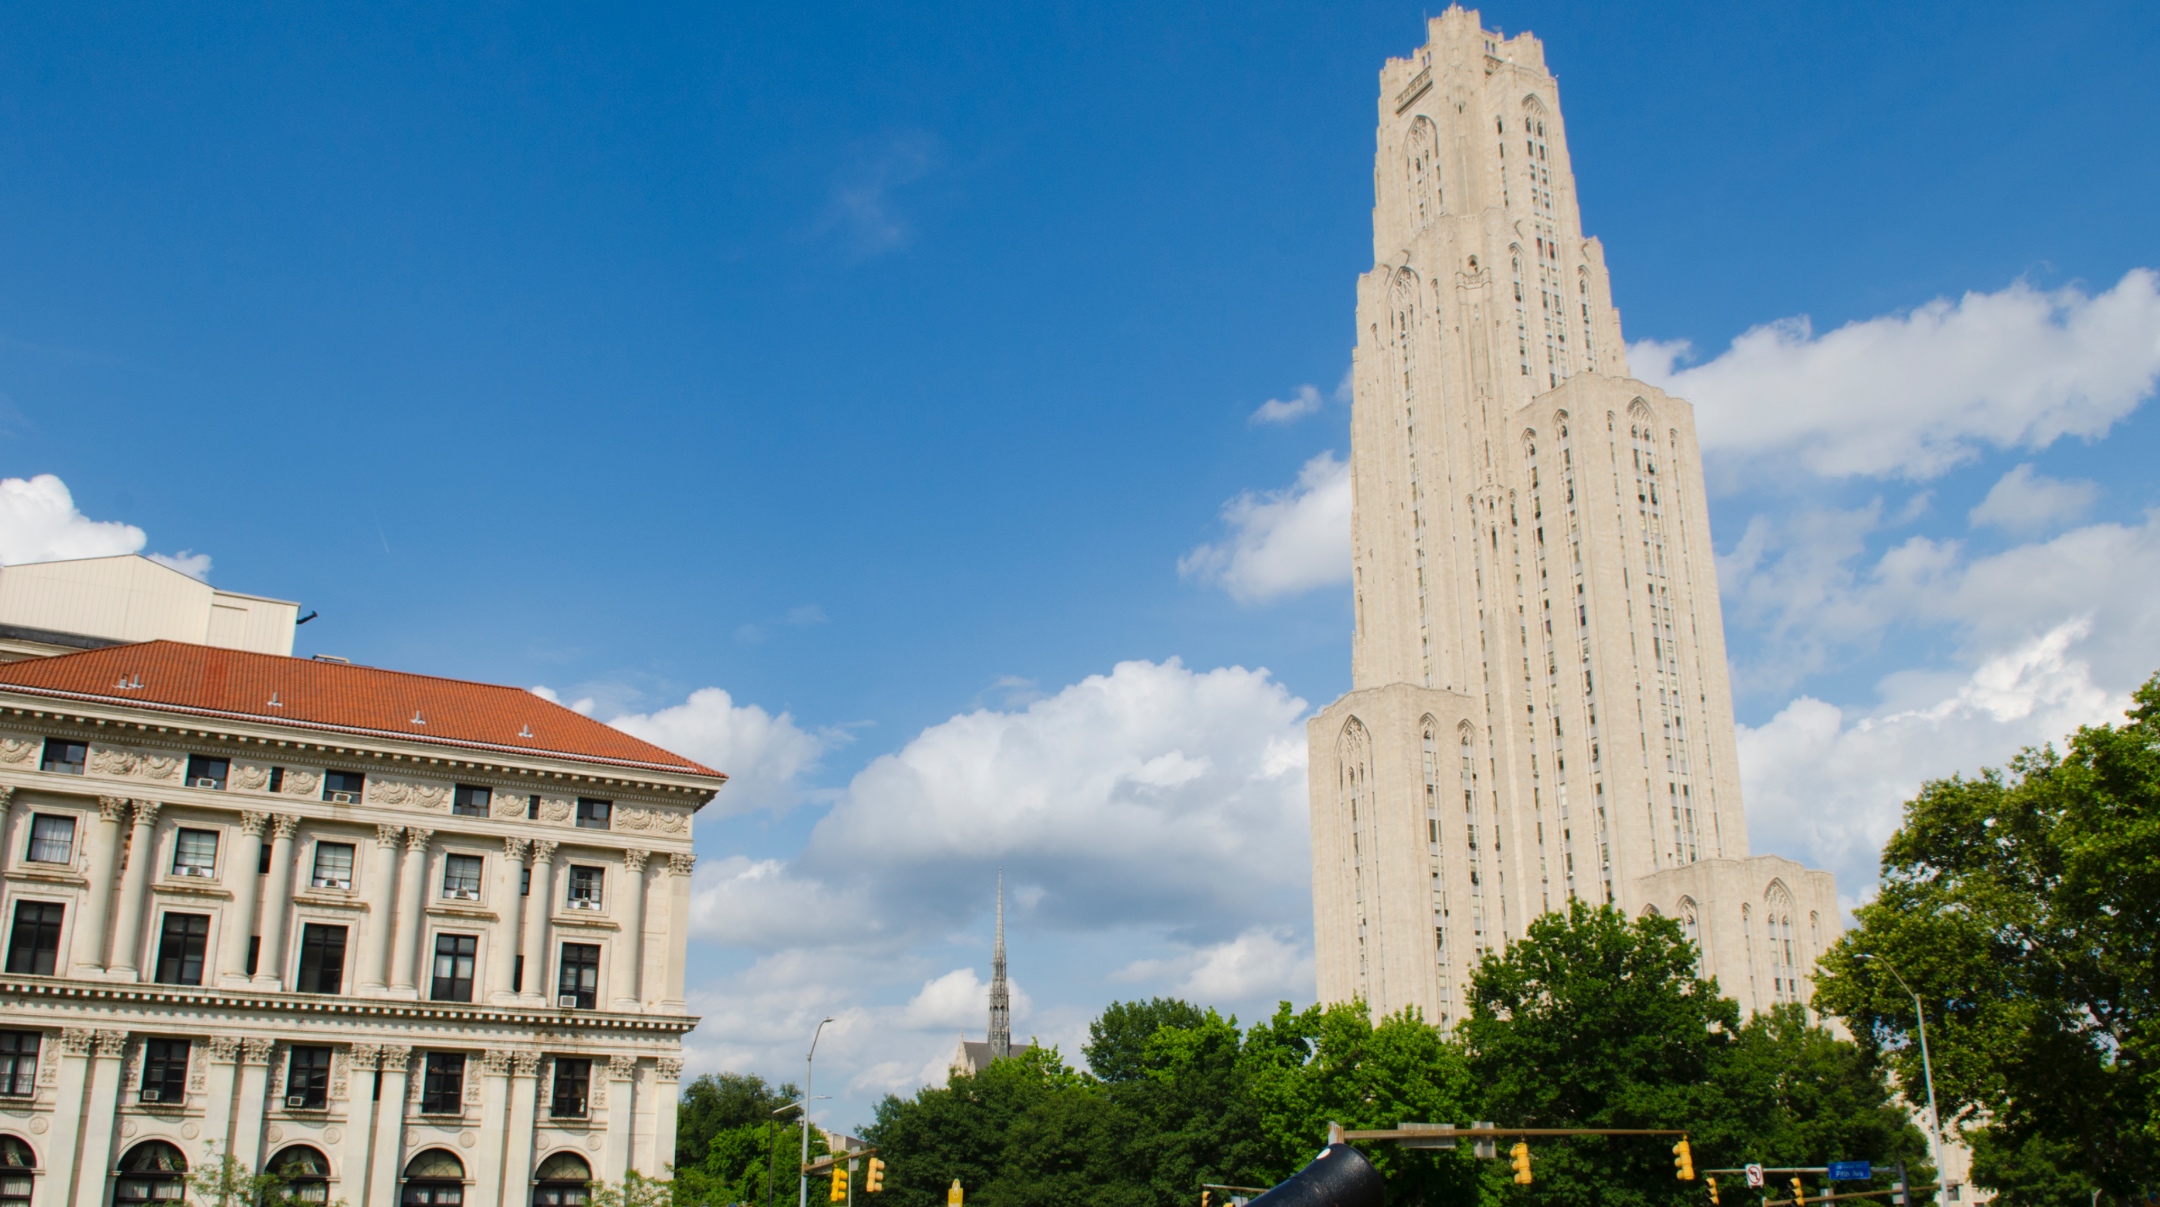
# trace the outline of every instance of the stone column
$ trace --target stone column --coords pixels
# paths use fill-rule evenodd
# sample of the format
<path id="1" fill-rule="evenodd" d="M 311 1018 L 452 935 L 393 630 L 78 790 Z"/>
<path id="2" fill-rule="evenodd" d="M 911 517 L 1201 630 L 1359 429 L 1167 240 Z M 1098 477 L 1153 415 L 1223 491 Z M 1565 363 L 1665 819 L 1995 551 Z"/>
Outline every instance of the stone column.
<path id="1" fill-rule="evenodd" d="M 93 1058 L 86 1091 L 81 1153 L 74 1193 L 75 1207 L 102 1207 L 106 1196 L 106 1187 L 116 1156 L 112 1145 L 117 1133 L 116 1109 L 120 1090 L 122 1060 L 128 1032 L 113 1030 L 98 1030 L 93 1033 Z"/>
<path id="2" fill-rule="evenodd" d="M 530 843 L 524 839 L 506 836 L 496 889 L 498 922 L 489 935 L 488 1001 L 497 1004 L 515 1004 L 518 992 L 512 988 L 516 960 L 522 940 L 522 922 L 521 871 Z"/>
<path id="3" fill-rule="evenodd" d="M 503 1132 L 497 1129 L 507 1129 L 509 1084 L 512 1053 L 505 1049 L 491 1049 L 482 1053 L 476 1069 L 481 1078 L 481 1121 L 479 1130 L 484 1142 L 473 1152 L 475 1186 L 479 1197 L 484 1197 L 490 1187 L 501 1186 L 504 1165 Z M 469 1060 L 468 1077 L 475 1071 Z"/>
<path id="4" fill-rule="evenodd" d="M 119 822 L 126 810 L 127 800 L 117 797 L 101 797 L 99 819 L 93 831 L 85 835 L 88 860 L 88 885 L 81 917 L 77 919 L 71 946 L 70 971 L 73 976 L 101 977 L 105 966 L 111 907 L 117 872 Z"/>
<path id="5" fill-rule="evenodd" d="M 20 852 L 13 859 L 20 860 L 25 858 L 29 835 L 25 834 L 18 836 L 17 830 L 28 810 L 18 812 L 12 807 L 16 790 L 13 786 L 0 785 L 0 839 L 4 839 L 6 851 Z M 8 861 L 6 856 L 0 854 L 0 865 Z"/>
<path id="6" fill-rule="evenodd" d="M 672 954 L 681 949 L 689 930 L 691 874 L 697 856 L 689 853 L 677 853 L 670 856 L 670 909 L 667 941 L 663 946 L 667 963 L 665 982 L 665 994 L 660 1008 L 667 1013 L 686 1013 L 685 975 L 684 958 Z"/>
<path id="7" fill-rule="evenodd" d="M 415 968 L 416 956 L 425 927 L 425 886 L 431 830 L 410 827 L 405 832 L 406 850 L 399 877 L 398 900 L 390 974 L 390 996 L 411 999 L 419 998 Z"/>
<path id="8" fill-rule="evenodd" d="M 148 899 L 148 887 L 155 856 L 155 823 L 161 805 L 156 801 L 133 800 L 133 820 L 126 867 L 122 874 L 120 896 L 113 928 L 114 936 L 108 963 L 108 974 L 112 979 L 129 981 L 144 980 L 138 970 L 154 963 L 155 955 L 143 960 L 140 951 Z"/>
<path id="9" fill-rule="evenodd" d="M 243 1039 L 236 1107 L 229 1151 L 244 1170 L 251 1172 L 257 1170 L 261 1161 L 269 1067 L 275 1041 L 265 1037 L 248 1037 Z"/>
<path id="10" fill-rule="evenodd" d="M 624 851 L 624 879 L 620 898 L 624 905 L 618 936 L 611 958 L 612 1010 L 634 1013 L 642 1009 L 641 974 L 643 959 L 647 882 L 644 870 L 651 853 L 639 850 Z"/>
<path id="11" fill-rule="evenodd" d="M 525 903 L 525 928 L 524 939 L 525 977 L 519 999 L 522 1004 L 538 1006 L 549 1004 L 551 987 L 546 982 L 549 967 L 550 918 L 554 897 L 553 857 L 558 845 L 554 841 L 536 840 L 532 844 L 532 871 L 530 897 Z"/>
<path id="12" fill-rule="evenodd" d="M 239 1095 L 241 1041 L 239 1037 L 219 1036 L 208 1040 L 209 1059 L 213 1067 L 203 1105 L 205 1143 L 215 1142 L 219 1153 L 231 1151 L 234 1104 Z"/>
<path id="13" fill-rule="evenodd" d="M 402 827 L 378 824 L 375 848 L 368 860 L 366 880 L 367 912 L 356 977 L 360 996 L 382 996 L 387 988 L 387 971 L 391 938 L 395 924 L 392 905 L 395 896 L 396 852 L 403 833 Z"/>
<path id="14" fill-rule="evenodd" d="M 679 1083 L 683 1065 L 681 1059 L 661 1058 L 656 1061 L 656 1079 L 654 1087 L 654 1123 L 652 1131 L 652 1156 L 648 1165 L 639 1171 L 650 1177 L 667 1177 L 675 1156 L 675 1142 L 680 1091 Z"/>
<path id="15" fill-rule="evenodd" d="M 220 935 L 216 982 L 220 987 L 245 988 L 249 983 L 245 962 L 249 939 L 254 936 L 262 877 L 256 872 L 261 863 L 264 830 L 269 819 L 267 814 L 245 811 L 241 815 L 242 838 L 238 850 L 226 859 L 226 874 L 233 893 L 232 906 L 226 914 Z"/>
<path id="16" fill-rule="evenodd" d="M 407 1101 L 408 1065 L 413 1051 L 407 1045 L 385 1045 L 381 1053 L 382 1076 L 380 1101 L 376 1103 L 377 1117 L 369 1165 L 366 1207 L 397 1207 L 400 1166 L 403 1147 L 404 1115 Z"/>
<path id="17" fill-rule="evenodd" d="M 628 1168 L 629 1149 L 636 1107 L 635 1094 L 637 1059 L 634 1055 L 617 1054 L 608 1058 L 606 1069 L 608 1098 L 605 1140 L 600 1178 L 609 1182 L 621 1182 Z"/>
<path id="18" fill-rule="evenodd" d="M 380 1064 L 382 1051 L 379 1045 L 355 1043 L 350 1049 L 345 1129 L 341 1156 L 335 1160 L 341 1175 L 340 1184 L 331 1198 L 351 1204 L 365 1204 L 368 1184 L 369 1154 L 378 1104 L 374 1099 L 375 1080 Z"/>
<path id="19" fill-rule="evenodd" d="M 71 1105 L 53 1112 L 51 1131 L 44 1141 L 43 1165 L 46 1170 L 43 1203 L 66 1207 L 73 1202 L 77 1169 L 76 1152 L 81 1132 L 82 1112 Z M 87 1029 L 69 1028 L 59 1032 L 60 1054 L 55 1100 L 58 1104 L 83 1104 L 88 1092 L 93 1032 Z"/>
<path id="20" fill-rule="evenodd" d="M 537 1052 L 517 1051 L 512 1054 L 512 1073 L 510 1082 L 500 1197 L 494 1207 L 528 1207 L 535 1160 L 534 1141 L 540 1057 Z M 474 1207 L 490 1207 L 484 1199 Z"/>
<path id="21" fill-rule="evenodd" d="M 259 989 L 274 991 L 282 987 L 286 963 L 285 950 L 288 922 L 292 912 L 295 834 L 300 820 L 296 815 L 273 815 L 271 819 L 273 830 L 272 857 L 261 908 L 261 940 L 259 957 L 252 983 Z"/>

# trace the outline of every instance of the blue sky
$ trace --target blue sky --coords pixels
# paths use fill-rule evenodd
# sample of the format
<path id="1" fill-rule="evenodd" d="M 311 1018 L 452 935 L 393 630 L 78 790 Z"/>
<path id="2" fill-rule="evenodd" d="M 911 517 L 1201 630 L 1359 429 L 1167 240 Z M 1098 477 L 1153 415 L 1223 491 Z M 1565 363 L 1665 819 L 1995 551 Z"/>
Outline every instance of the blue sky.
<path id="1" fill-rule="evenodd" d="M 701 822 L 701 1064 L 788 1075 L 821 1010 L 844 1019 L 829 1047 L 841 1125 L 979 1029 L 992 869 L 1009 869 L 1023 1028 L 1066 1042 L 1112 997 L 1178 990 L 1245 1011 L 1311 991 L 1298 718 L 1348 686 L 1347 606 L 1326 541 L 1326 462 L 1344 450 L 1354 277 L 1369 266 L 1373 95 L 1380 62 L 1420 43 L 1422 10 L 1399 5 L 646 8 L 511 5 L 320 10 L 17 5 L 0 14 L 0 469 L 0 561 L 143 547 L 207 557 L 213 582 L 319 608 L 299 652 L 547 688 L 737 770 L 737 788 Z M 1974 765 L 2108 712 L 2160 659 L 2151 396 L 2160 343 L 2144 267 L 2160 264 L 2160 16 L 2136 5 L 1589 6 L 1492 5 L 1486 26 L 1537 32 L 1560 79 L 1587 228 L 1604 246 L 1639 374 L 1656 369 L 1702 406 L 1756 842 L 1833 868 L 1857 896 L 1897 801 L 1921 776 Z M 1316 406 L 1287 423 L 1251 417 L 1309 385 Z M 1825 803 L 1792 787 L 1800 768 L 1839 767 Z"/>

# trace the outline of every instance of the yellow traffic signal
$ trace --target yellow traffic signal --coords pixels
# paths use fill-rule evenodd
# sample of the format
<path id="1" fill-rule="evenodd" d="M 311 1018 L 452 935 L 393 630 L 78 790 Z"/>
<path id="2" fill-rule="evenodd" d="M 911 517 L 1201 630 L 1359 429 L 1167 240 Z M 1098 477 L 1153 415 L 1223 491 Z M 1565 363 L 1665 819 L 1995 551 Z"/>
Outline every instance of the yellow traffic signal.
<path id="1" fill-rule="evenodd" d="M 1526 1142 L 1519 1141 L 1511 1148 L 1511 1163 L 1514 1170 L 1514 1181 L 1518 1184 L 1528 1185 L 1533 1182 L 1529 1147 Z"/>
<path id="2" fill-rule="evenodd" d="M 1694 1180 L 1696 1176 L 1692 1160 L 1691 1145 L 1684 1136 L 1672 1149 L 1676 1156 L 1675 1163 L 1678 1180 Z"/>
<path id="3" fill-rule="evenodd" d="M 864 1190 L 868 1193 L 877 1193 L 881 1191 L 885 1163 L 876 1156 L 869 1159 L 866 1171 Z"/>
<path id="4" fill-rule="evenodd" d="M 1200 1202 L 1200 1207 L 1210 1207 L 1211 1190 L 1203 1189 Z"/>
<path id="5" fill-rule="evenodd" d="M 962 1207 L 963 1201 L 963 1193 L 961 1183 L 957 1178 L 952 1182 L 947 1195 L 947 1207 Z"/>
<path id="6" fill-rule="evenodd" d="M 1789 1181 L 1793 1191 L 1793 1196 L 1796 1207 L 1806 1207 L 1806 1196 L 1803 1181 L 1799 1176 L 1795 1176 Z"/>
<path id="7" fill-rule="evenodd" d="M 1721 1202 L 1719 1195 L 1715 1176 L 1707 1176 L 1706 1181 L 1710 1200 L 1714 1207 L 1718 1207 Z"/>
<path id="8" fill-rule="evenodd" d="M 848 1176 L 846 1168 L 836 1160 L 833 1166 L 830 1193 L 830 1201 L 837 1203 L 846 1202 L 848 1197 Z"/>

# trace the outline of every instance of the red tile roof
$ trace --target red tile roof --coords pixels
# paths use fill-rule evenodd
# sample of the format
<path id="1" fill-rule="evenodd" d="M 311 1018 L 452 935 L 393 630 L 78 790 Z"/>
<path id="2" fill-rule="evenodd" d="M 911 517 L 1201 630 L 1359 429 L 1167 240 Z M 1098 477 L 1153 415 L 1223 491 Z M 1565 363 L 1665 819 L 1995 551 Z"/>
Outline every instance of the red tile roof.
<path id="1" fill-rule="evenodd" d="M 210 717 L 254 719 L 291 726 L 723 778 L 722 774 L 521 689 L 338 663 L 160 640 L 0 664 L 0 692 L 19 692 Z"/>

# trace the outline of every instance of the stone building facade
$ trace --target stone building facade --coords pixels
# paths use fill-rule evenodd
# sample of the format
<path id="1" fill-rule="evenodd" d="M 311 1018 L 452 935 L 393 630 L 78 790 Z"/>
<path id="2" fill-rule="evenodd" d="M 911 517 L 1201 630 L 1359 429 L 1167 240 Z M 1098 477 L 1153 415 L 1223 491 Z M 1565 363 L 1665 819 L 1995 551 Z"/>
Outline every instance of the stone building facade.
<path id="1" fill-rule="evenodd" d="M 672 1158 L 682 1035 L 695 1025 L 683 1001 L 693 817 L 725 777 L 522 690 L 176 641 L 147 641 L 0 664 L 0 919 L 6 944 L 0 1018 L 0 1203 L 84 1207 L 175 1198 L 178 1178 L 227 1152 L 248 1169 L 286 1172 L 304 1198 L 370 1207 L 417 1203 L 494 1207 L 583 1202 L 584 1179 L 663 1174 Z"/>
<path id="2" fill-rule="evenodd" d="M 1359 280 L 1352 416 L 1354 688 L 1309 723 L 1317 974 L 1323 1000 L 1361 999 L 1383 1014 L 1414 1005 L 1436 1023 L 1459 1019 L 1475 963 L 1574 899 L 1675 916 L 1700 943 L 1706 969 L 1749 1010 L 1807 998 L 1812 961 L 1841 928 L 1831 875 L 1749 850 L 1701 461 L 1690 404 L 1630 377 L 1600 243 L 1582 232 L 1556 82 L 1534 37 L 1485 31 L 1476 12 L 1454 8 L 1429 22 L 1427 46 L 1382 70 L 1373 209 L 1375 267 Z"/>

